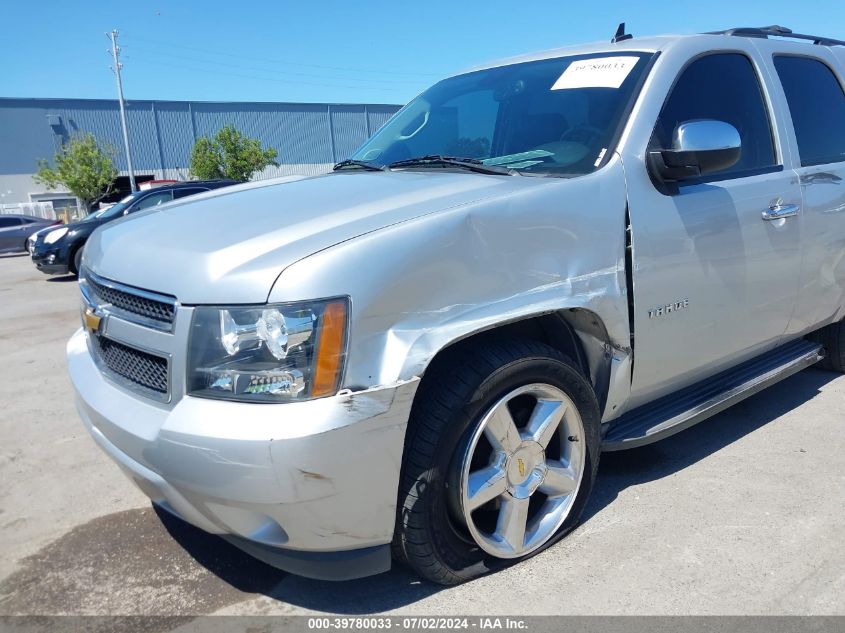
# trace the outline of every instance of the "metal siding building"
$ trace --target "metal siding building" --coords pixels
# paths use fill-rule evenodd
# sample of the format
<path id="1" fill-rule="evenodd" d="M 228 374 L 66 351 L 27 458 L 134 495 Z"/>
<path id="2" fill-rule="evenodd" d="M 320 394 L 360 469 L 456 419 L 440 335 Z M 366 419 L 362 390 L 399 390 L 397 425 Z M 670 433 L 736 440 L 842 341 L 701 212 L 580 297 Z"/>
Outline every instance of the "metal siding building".
<path id="1" fill-rule="evenodd" d="M 127 102 L 127 120 L 135 175 L 159 178 L 187 179 L 191 151 L 196 138 L 213 135 L 226 124 L 231 124 L 248 136 L 260 139 L 263 145 L 277 149 L 279 168 L 272 167 L 257 175 L 257 179 L 292 174 L 313 174 L 325 172 L 335 163 L 347 157 L 398 110 L 400 106 L 381 104 L 352 105 L 348 104 L 265 103 L 237 102 L 190 102 L 134 100 Z M 91 132 L 101 144 L 113 147 L 115 164 L 123 176 L 127 175 L 117 100 L 0 98 L 0 204 L 32 202 L 58 196 L 32 180 L 39 159 L 51 159 L 63 142 L 78 133 Z"/>

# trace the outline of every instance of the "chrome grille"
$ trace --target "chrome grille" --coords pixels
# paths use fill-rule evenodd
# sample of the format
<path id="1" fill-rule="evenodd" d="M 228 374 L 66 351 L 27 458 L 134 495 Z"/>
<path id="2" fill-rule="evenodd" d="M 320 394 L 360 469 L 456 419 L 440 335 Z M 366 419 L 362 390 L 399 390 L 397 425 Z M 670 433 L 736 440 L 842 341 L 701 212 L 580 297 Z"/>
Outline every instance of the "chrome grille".
<path id="1" fill-rule="evenodd" d="M 139 294 L 129 292 L 107 285 L 96 279 L 88 273 L 85 277 L 85 281 L 97 297 L 104 303 L 110 304 L 118 309 L 150 319 L 165 324 L 172 324 L 175 317 L 175 304 L 157 300 L 140 294 L 144 291 L 138 291 Z"/>
<path id="2" fill-rule="evenodd" d="M 94 353 L 102 365 L 110 371 L 127 380 L 144 388 L 163 395 L 168 393 L 168 359 L 122 344 L 98 334 L 92 334 L 90 337 Z"/>

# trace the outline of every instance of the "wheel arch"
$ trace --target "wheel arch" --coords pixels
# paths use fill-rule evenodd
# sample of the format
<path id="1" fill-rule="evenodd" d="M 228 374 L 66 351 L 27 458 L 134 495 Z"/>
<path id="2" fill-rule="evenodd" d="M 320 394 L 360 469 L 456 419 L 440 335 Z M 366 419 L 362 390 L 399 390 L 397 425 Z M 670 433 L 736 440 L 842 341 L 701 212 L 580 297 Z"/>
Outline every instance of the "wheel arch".
<path id="1" fill-rule="evenodd" d="M 546 344 L 572 358 L 592 386 L 602 411 L 607 403 L 613 359 L 613 343 L 604 322 L 598 314 L 585 308 L 568 308 L 544 312 L 498 323 L 466 333 L 440 348 L 432 357 L 421 374 L 422 383 L 437 371 L 438 366 L 456 353 L 473 346 L 483 345 L 488 341 L 506 338 L 529 340 Z"/>
<path id="2" fill-rule="evenodd" d="M 68 254 L 68 270 L 78 275 L 80 271 L 76 270 L 75 260 L 76 256 L 85 246 L 87 242 L 87 238 L 79 241 L 70 247 Z"/>

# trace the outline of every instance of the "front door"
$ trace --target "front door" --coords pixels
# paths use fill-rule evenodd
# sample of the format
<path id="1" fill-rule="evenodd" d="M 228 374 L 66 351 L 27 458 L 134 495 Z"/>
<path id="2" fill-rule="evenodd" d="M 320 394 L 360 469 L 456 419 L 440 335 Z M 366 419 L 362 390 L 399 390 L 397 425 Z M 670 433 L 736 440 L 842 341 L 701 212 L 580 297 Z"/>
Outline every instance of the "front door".
<path id="1" fill-rule="evenodd" d="M 693 58 L 682 68 L 661 110 L 648 149 L 670 148 L 676 125 L 698 119 L 711 119 L 729 123 L 739 131 L 742 142 L 741 159 L 726 170 L 675 186 L 662 185 L 640 169 L 626 165 L 634 258 L 634 365 L 630 408 L 705 378 L 774 347 L 783 336 L 796 303 L 801 259 L 800 224 L 795 217 L 772 220 L 765 217 L 772 206 L 801 205 L 801 190 L 793 171 L 783 168 L 774 134 L 768 100 L 751 55 L 741 52 L 719 52 Z"/>

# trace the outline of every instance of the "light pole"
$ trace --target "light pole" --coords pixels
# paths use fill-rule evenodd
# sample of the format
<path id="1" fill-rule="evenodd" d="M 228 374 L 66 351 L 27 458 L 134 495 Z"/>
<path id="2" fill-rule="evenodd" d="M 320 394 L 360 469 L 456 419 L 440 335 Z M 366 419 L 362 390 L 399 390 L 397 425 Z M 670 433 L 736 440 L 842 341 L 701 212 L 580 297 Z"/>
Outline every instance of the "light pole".
<path id="1" fill-rule="evenodd" d="M 107 36 L 110 38 L 112 46 L 111 51 L 114 64 L 113 70 L 116 76 L 117 82 L 117 88 L 121 121 L 124 144 L 131 190 L 133 193 L 137 190 L 131 156 L 123 93 L 122 86 L 121 73 L 122 65 L 119 60 L 119 49 L 117 42 L 118 30 L 112 30 Z"/>

